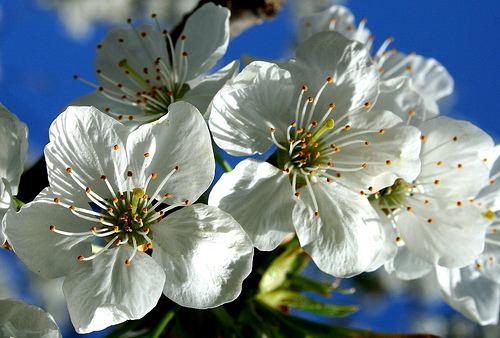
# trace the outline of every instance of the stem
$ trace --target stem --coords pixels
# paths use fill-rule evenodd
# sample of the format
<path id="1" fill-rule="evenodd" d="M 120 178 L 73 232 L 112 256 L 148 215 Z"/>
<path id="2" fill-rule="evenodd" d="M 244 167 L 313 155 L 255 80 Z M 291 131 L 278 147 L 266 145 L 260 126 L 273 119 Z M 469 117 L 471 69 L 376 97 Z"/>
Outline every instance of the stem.
<path id="1" fill-rule="evenodd" d="M 225 160 L 218 150 L 214 148 L 214 151 L 215 161 L 222 167 L 225 172 L 229 172 L 233 169 L 231 165 Z"/>
<path id="2" fill-rule="evenodd" d="M 11 198 L 14 203 L 16 207 L 16 211 L 19 211 L 21 208 L 25 203 L 23 202 L 15 196 L 12 196 Z"/>
<path id="3" fill-rule="evenodd" d="M 151 338 L 159 338 L 162 334 L 167 326 L 173 318 L 175 315 L 175 309 L 171 309 L 173 310 L 168 311 L 161 321 L 158 324 L 154 330 L 152 336 L 151 334 Z"/>

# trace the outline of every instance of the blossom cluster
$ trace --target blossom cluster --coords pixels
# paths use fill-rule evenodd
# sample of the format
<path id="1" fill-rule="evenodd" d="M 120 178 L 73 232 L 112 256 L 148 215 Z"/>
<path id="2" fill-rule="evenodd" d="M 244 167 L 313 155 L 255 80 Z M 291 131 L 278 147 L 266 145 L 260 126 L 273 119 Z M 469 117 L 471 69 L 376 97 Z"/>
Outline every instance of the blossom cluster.
<path id="1" fill-rule="evenodd" d="M 96 91 L 75 100 L 51 125 L 45 155 L 49 185 L 34 200 L 23 205 L 16 197 L 27 149 L 27 127 L 1 106 L 0 209 L 3 217 L 0 240 L 30 269 L 46 278 L 64 277 L 63 290 L 73 325 L 79 333 L 97 331 L 125 321 L 142 318 L 156 306 L 162 294 L 180 306 L 199 309 L 215 308 L 236 299 L 252 269 L 254 250 L 271 252 L 295 238 L 319 269 L 333 277 L 346 278 L 383 268 L 390 274 L 409 281 L 433 273 L 447 303 L 481 325 L 497 323 L 500 304 L 500 221 L 500 196 L 497 185 L 500 165 L 499 150 L 490 136 L 472 123 L 440 115 L 439 101 L 453 92 L 453 79 L 436 59 L 390 49 L 391 37 L 376 49 L 365 19 L 356 23 L 353 13 L 339 4 L 301 18 L 295 53 L 289 60 L 250 62 L 241 71 L 238 60 L 212 71 L 228 48 L 230 10 L 210 3 L 200 6 L 187 20 L 178 37 L 162 29 L 160 18 L 152 14 L 153 24 L 120 28 L 109 31 L 96 48 L 96 84 L 78 76 L 74 77 L 94 87 Z M 232 156 L 245 157 L 214 183 L 216 162 L 212 142 Z M 0 330 L 15 330 L 15 311 L 40 311 L 8 299 L 0 303 L 11 310 L 0 313 Z M 49 315 L 37 312 L 33 322 L 58 336 L 57 327 Z"/>

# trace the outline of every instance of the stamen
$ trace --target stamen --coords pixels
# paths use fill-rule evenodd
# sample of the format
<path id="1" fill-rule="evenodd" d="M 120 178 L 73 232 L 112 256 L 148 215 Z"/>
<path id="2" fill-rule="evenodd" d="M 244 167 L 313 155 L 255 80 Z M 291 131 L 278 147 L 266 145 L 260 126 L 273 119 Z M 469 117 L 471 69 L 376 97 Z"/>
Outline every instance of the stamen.
<path id="1" fill-rule="evenodd" d="M 96 253 L 88 257 L 79 256 L 78 259 L 80 261 L 89 261 L 94 259 L 99 256 L 103 253 L 107 251 L 115 242 L 119 237 L 120 236 L 115 236 L 112 240 L 107 243 L 105 247 L 104 247 Z"/>

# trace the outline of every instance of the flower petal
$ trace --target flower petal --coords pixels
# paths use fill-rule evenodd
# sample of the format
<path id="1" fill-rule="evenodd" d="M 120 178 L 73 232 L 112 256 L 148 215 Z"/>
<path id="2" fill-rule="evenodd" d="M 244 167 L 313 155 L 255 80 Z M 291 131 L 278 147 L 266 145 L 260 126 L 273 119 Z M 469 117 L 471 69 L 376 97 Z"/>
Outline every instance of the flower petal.
<path id="1" fill-rule="evenodd" d="M 397 222 L 401 236 L 409 250 L 415 255 L 431 264 L 437 264 L 447 267 L 461 267 L 467 265 L 483 251 L 484 245 L 484 237 L 486 228 L 485 221 L 481 214 L 481 210 L 473 205 L 465 204 L 459 207 L 445 209 L 423 203 L 420 199 L 408 204 L 413 210 L 400 212 Z"/>
<path id="2" fill-rule="evenodd" d="M 396 256 L 390 261 L 386 263 L 385 268 L 387 272 L 392 274 L 401 279 L 406 280 L 411 280 L 423 277 L 428 274 L 433 270 L 433 265 L 423 260 L 411 252 L 406 245 L 403 245 L 398 248 Z"/>
<path id="3" fill-rule="evenodd" d="M 49 183 L 53 193 L 61 195 L 70 201 L 88 201 L 84 188 L 77 184 L 67 172 L 67 168 L 72 168 L 71 172 L 78 177 L 84 185 L 91 187 L 93 191 L 102 196 L 109 197 L 109 191 L 100 176 L 105 175 L 115 188 L 122 186 L 126 173 L 127 158 L 124 146 L 129 130 L 122 124 L 93 107 L 77 107 L 71 106 L 56 118 L 50 128 L 50 141 L 45 150 Z"/>
<path id="4" fill-rule="evenodd" d="M 51 315 L 36 306 L 30 305 L 18 300 L 10 299 L 5 300 L 0 300 L 0 336 L 5 337 L 17 337 L 34 338 L 38 337 L 49 338 L 58 338 L 62 337 L 58 327 Z"/>
<path id="5" fill-rule="evenodd" d="M 320 121 L 331 102 L 335 103 L 335 108 L 330 115 L 335 121 L 339 121 L 344 114 L 348 113 L 353 114 L 366 111 L 365 103 L 375 104 L 379 90 L 379 75 L 377 69 L 372 63 L 370 56 L 364 45 L 348 39 L 336 32 L 321 32 L 313 36 L 299 45 L 296 51 L 296 59 L 283 66 L 290 71 L 293 81 L 298 89 L 305 84 L 309 87 L 308 93 L 314 98 L 319 89 L 324 85 L 329 76 L 333 76 L 333 82 L 326 87 L 316 103 L 316 107 L 312 120 Z"/>
<path id="6" fill-rule="evenodd" d="M 482 325 L 496 325 L 498 322 L 498 318 L 500 303 L 500 284 L 491 281 L 483 277 L 481 274 L 469 267 L 460 269 L 448 269 L 438 267 L 436 271 L 438 280 L 443 296 L 448 304 L 468 318 Z"/>
<path id="7" fill-rule="evenodd" d="M 218 146 L 233 155 L 239 156 L 265 152 L 272 144 L 270 128 L 276 128 L 277 133 L 282 132 L 291 122 L 292 115 L 290 111 L 294 92 L 289 73 L 274 64 L 266 62 L 252 62 L 239 74 L 219 91 L 212 102 L 209 123 L 214 139 Z M 286 137 L 283 133 L 280 138 Z"/>
<path id="8" fill-rule="evenodd" d="M 330 156 L 334 167 L 328 171 L 342 174 L 338 181 L 356 191 L 363 191 L 367 193 L 375 192 L 392 185 L 398 177 L 410 182 L 416 178 L 420 171 L 420 161 L 419 156 L 421 143 L 419 130 L 410 126 L 399 126 L 386 129 L 381 132 L 377 130 L 372 132 L 354 129 L 348 131 L 341 141 L 335 142 L 341 151 Z M 351 168 L 354 166 L 360 170 L 343 172 L 341 168 Z M 367 132 L 360 136 L 357 132 Z M 352 144 L 344 145 L 352 142 Z"/>
<path id="9" fill-rule="evenodd" d="M 251 241 L 237 222 L 228 214 L 217 208 L 198 204 L 184 208 L 169 215 L 160 223 L 153 228 L 154 244 L 153 257 L 163 268 L 167 277 L 164 292 L 166 296 L 175 302 L 183 306 L 202 309 L 215 307 L 234 300 L 238 297 L 241 291 L 243 281 L 251 272 L 253 253 L 253 249 Z"/>
<path id="10" fill-rule="evenodd" d="M 208 108 L 215 95 L 227 82 L 235 77 L 239 70 L 239 61 L 233 61 L 218 71 L 210 75 L 201 77 L 197 79 L 195 84 L 189 84 L 194 86 L 187 92 L 183 98 L 183 100 L 196 106 L 200 112 L 204 115 L 206 119 L 208 118 L 207 113 Z"/>
<path id="11" fill-rule="evenodd" d="M 378 214 L 371 206 L 366 198 L 361 196 L 338 184 L 318 182 L 311 185 L 318 204 L 319 217 L 314 216 L 312 199 L 305 186 L 301 190 L 301 198 L 303 202 L 296 205 L 293 214 L 294 225 L 301 245 L 311 256 L 316 265 L 323 271 L 337 277 L 349 277 L 366 271 L 382 249 L 384 242 L 384 235 Z"/>
<path id="12" fill-rule="evenodd" d="M 190 80 L 195 78 L 211 69 L 225 53 L 227 49 L 229 41 L 229 22 L 230 12 L 227 8 L 209 3 L 207 3 L 194 12 L 187 20 L 181 35 L 186 37 L 186 40 L 179 39 L 176 44 L 176 51 L 177 55 L 181 55 L 182 45 L 184 45 L 183 51 L 187 51 L 188 69 L 186 79 Z"/>
<path id="13" fill-rule="evenodd" d="M 23 122 L 19 121 L 17 117 L 11 113 L 0 103 L 0 178 L 5 178 L 10 184 L 13 195 L 16 195 L 19 183 L 20 177 L 24 169 L 24 163 L 28 147 L 28 131 L 27 127 Z"/>
<path id="14" fill-rule="evenodd" d="M 294 231 L 293 226 L 292 215 L 295 199 L 288 175 L 270 164 L 251 159 L 246 159 L 238 164 L 232 171 L 223 175 L 213 188 L 209 197 L 209 205 L 216 206 L 232 215 L 241 225 L 251 238 L 256 248 L 265 251 L 273 250 L 281 243 L 286 236 Z"/>
<path id="15" fill-rule="evenodd" d="M 39 194 L 34 201 L 23 206 L 19 212 L 12 209 L 7 213 L 4 219 L 6 226 L 6 235 L 16 254 L 28 268 L 46 278 L 54 278 L 66 275 L 70 270 L 78 265 L 77 257 L 81 255 L 86 256 L 91 253 L 91 243 L 85 243 L 85 238 L 63 236 L 50 231 L 49 226 L 54 225 L 67 231 L 78 232 L 89 231 L 89 222 L 76 217 L 67 209 L 53 203 L 49 197 L 54 194 L 47 188 Z"/>
<path id="16" fill-rule="evenodd" d="M 487 150 L 493 148 L 494 143 L 490 136 L 469 122 L 456 120 L 442 116 L 437 118 L 423 122 L 420 127 L 425 141 L 422 144 L 421 156 L 422 164 L 422 170 L 416 182 L 424 187 L 427 194 L 433 196 L 432 200 L 444 207 L 454 206 L 459 201 L 465 201 L 476 196 L 482 188 L 489 183 L 489 170 L 479 156 Z"/>
<path id="17" fill-rule="evenodd" d="M 445 67 L 441 65 L 438 61 L 432 58 L 428 58 L 418 55 L 409 55 L 408 63 L 401 67 L 397 67 L 407 55 L 401 53 L 397 53 L 389 58 L 383 65 L 384 71 L 380 77 L 384 80 L 398 76 L 403 75 L 411 78 L 413 84 L 417 90 L 426 100 L 437 101 L 453 93 L 454 83 L 453 79 L 448 72 Z M 409 72 L 407 66 L 411 67 Z"/>
<path id="18" fill-rule="evenodd" d="M 405 123 L 418 126 L 421 122 L 437 116 L 440 113 L 438 109 L 434 110 L 430 109 L 426 104 L 425 98 L 419 94 L 413 86 L 410 78 L 404 77 L 398 77 L 382 82 L 380 90 L 380 94 L 373 109 L 383 110 L 387 110 L 392 112 L 401 118 Z"/>
<path id="19" fill-rule="evenodd" d="M 215 164 L 209 131 L 205 121 L 199 111 L 191 104 L 184 102 L 177 102 L 169 105 L 169 113 L 156 122 L 143 125 L 129 135 L 126 148 L 129 163 L 128 170 L 132 171 L 134 184 L 138 187 L 144 187 L 146 179 L 154 172 L 158 175 L 156 179 L 151 181 L 146 192 L 152 194 L 177 165 L 179 170 L 174 172 L 160 192 L 160 196 L 169 193 L 173 195 L 173 199 L 177 202 L 187 200 L 194 202 L 207 190 L 213 180 L 215 169 Z"/>
<path id="20" fill-rule="evenodd" d="M 347 7 L 336 5 L 334 5 L 325 10 L 322 10 L 310 15 L 305 16 L 301 19 L 300 28 L 298 31 L 298 40 L 303 41 L 315 34 L 321 32 L 335 30 L 351 40 L 355 40 L 365 44 L 369 41 L 370 35 L 370 31 L 364 27 L 361 29 L 355 27 L 355 18 L 351 11 Z"/>
<path id="21" fill-rule="evenodd" d="M 67 300 L 71 320 L 77 333 L 85 333 L 102 330 L 112 325 L 118 324 L 130 319 L 140 319 L 155 307 L 161 295 L 165 279 L 165 275 L 161 268 L 151 257 L 144 253 L 138 251 L 128 267 L 124 261 L 130 257 L 133 249 L 126 244 L 117 248 L 111 249 L 89 262 L 81 262 L 76 270 L 75 270 L 64 279 L 63 290 Z"/>

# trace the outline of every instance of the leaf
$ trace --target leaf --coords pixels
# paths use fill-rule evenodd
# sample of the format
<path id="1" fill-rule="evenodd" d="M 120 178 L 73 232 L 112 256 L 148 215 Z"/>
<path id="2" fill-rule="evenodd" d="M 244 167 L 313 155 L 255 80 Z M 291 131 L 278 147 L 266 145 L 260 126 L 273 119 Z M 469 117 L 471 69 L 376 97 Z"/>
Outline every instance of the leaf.
<path id="1" fill-rule="evenodd" d="M 264 273 L 259 283 L 259 293 L 266 293 L 279 288 L 287 282 L 288 275 L 292 275 L 300 272 L 304 269 L 308 262 L 308 257 L 303 252 L 296 238 L 294 238 L 288 245 L 285 251 L 273 261 Z"/>
<path id="2" fill-rule="evenodd" d="M 348 305 L 326 304 L 312 299 L 298 292 L 287 290 L 278 290 L 265 294 L 258 296 L 258 300 L 274 308 L 289 307 L 303 310 L 320 315 L 327 316 L 333 316 L 340 317 L 349 315 L 357 311 L 359 307 L 352 305 Z"/>
<path id="3" fill-rule="evenodd" d="M 332 285 L 333 284 L 320 282 L 301 275 L 295 275 L 291 276 L 289 281 L 291 288 L 297 291 L 311 291 L 316 293 L 325 297 L 329 297 L 334 289 Z"/>

